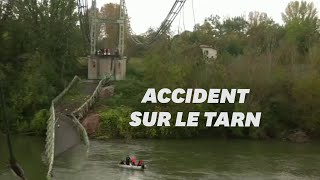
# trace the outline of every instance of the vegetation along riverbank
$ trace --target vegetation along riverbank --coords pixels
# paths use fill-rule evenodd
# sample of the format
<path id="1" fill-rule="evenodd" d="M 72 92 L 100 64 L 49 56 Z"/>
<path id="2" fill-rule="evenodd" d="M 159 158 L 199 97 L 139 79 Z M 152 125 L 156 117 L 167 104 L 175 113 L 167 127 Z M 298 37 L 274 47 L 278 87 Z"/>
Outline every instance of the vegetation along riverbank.
<path id="1" fill-rule="evenodd" d="M 252 12 L 245 16 L 221 19 L 218 15 L 209 16 L 202 24 L 197 24 L 192 32 L 188 31 L 175 35 L 169 31 L 148 48 L 131 46 L 129 40 L 127 52 L 130 58 L 128 64 L 127 81 L 111 82 L 115 87 L 113 96 L 101 99 L 92 111 L 99 119 L 97 129 L 93 135 L 97 137 L 120 138 L 171 138 L 216 137 L 265 139 L 275 138 L 301 142 L 320 137 L 320 25 L 317 11 L 311 3 L 292 1 L 283 12 L 283 24 L 277 24 L 263 12 Z M 59 4 L 58 12 L 52 13 L 50 8 L 39 8 L 31 13 L 22 6 L 16 7 L 20 15 L 18 18 L 12 15 L 5 18 L 3 13 L 0 17 L 0 56 L 0 79 L 4 84 L 12 127 L 18 133 L 44 135 L 51 101 L 75 75 L 86 77 L 86 69 L 80 58 L 86 54 L 76 16 L 74 12 L 75 4 L 69 2 L 65 5 Z M 148 112 L 159 111 L 167 111 L 174 115 L 179 111 L 184 112 L 196 111 L 203 112 L 263 112 L 260 128 L 205 128 L 205 119 L 199 120 L 200 126 L 191 128 L 169 127 L 131 127 L 129 124 L 132 111 Z M 173 104 L 140 104 L 144 94 L 149 87 L 158 89 L 165 88 L 173 89 L 180 88 L 205 88 L 252 89 L 244 104 Z M 211 46 L 218 51 L 217 59 L 211 60 L 204 57 L 200 48 L 203 44 Z M 151 29 L 139 39 L 148 39 L 155 31 Z M 63 13 L 66 18 L 57 18 Z M 32 17 L 41 17 L 37 22 Z M 1 129 L 5 125 L 1 121 Z"/>

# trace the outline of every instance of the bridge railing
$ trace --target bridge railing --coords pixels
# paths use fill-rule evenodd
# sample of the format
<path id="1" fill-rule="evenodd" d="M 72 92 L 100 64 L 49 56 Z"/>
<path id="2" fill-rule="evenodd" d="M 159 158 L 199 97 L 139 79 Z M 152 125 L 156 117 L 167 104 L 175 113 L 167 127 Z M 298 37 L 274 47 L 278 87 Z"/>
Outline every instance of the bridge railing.
<path id="1" fill-rule="evenodd" d="M 101 80 L 100 81 L 95 90 L 92 94 L 86 101 L 86 102 L 82 104 L 79 108 L 72 112 L 72 114 L 75 118 L 79 120 L 83 118 L 99 97 L 99 93 L 100 93 L 103 86 L 111 79 L 112 75 L 108 75 L 110 76 L 107 76 Z"/>
<path id="2" fill-rule="evenodd" d="M 87 146 L 88 148 L 89 146 L 89 139 L 87 133 L 85 129 L 80 122 L 81 119 L 86 115 L 90 108 L 91 108 L 98 98 L 102 88 L 110 79 L 111 78 L 111 74 L 110 76 L 107 76 L 101 80 L 100 81 L 95 90 L 89 98 L 77 109 L 71 113 L 71 115 L 73 118 L 74 123 L 77 124 L 80 131 L 83 132 L 82 135 L 83 140 Z"/>
<path id="3" fill-rule="evenodd" d="M 55 111 L 55 104 L 57 104 L 64 96 L 77 82 L 81 80 L 78 76 L 75 76 L 74 78 L 69 84 L 52 102 L 50 110 L 50 118 L 48 119 L 47 126 L 46 150 L 46 157 L 48 164 L 48 168 L 47 179 L 51 179 L 52 170 L 54 161 L 55 136 L 55 125 L 57 121 Z M 89 146 L 89 139 L 87 133 L 85 129 L 80 122 L 80 119 L 82 119 L 97 100 L 101 91 L 102 87 L 111 79 L 112 75 L 108 76 L 107 76 L 101 80 L 100 81 L 95 90 L 85 103 L 84 103 L 77 109 L 71 113 L 72 119 L 75 124 L 80 132 L 82 132 L 82 136 L 83 140 L 87 146 L 88 148 Z"/>
<path id="4" fill-rule="evenodd" d="M 51 179 L 51 176 L 54 159 L 55 138 L 55 125 L 57 121 L 55 111 L 55 104 L 58 103 L 71 88 L 73 85 L 77 83 L 80 79 L 77 75 L 73 79 L 63 91 L 53 100 L 52 101 L 50 109 L 50 116 L 47 122 L 46 144 L 46 151 L 45 149 L 46 159 L 49 167 L 48 168 L 47 179 Z"/>
<path id="5" fill-rule="evenodd" d="M 45 146 L 46 152 L 45 150 L 46 155 L 46 159 L 48 164 L 48 168 L 47 179 L 50 179 L 51 177 L 52 168 L 54 159 L 54 150 L 55 132 L 55 123 L 56 121 L 55 116 L 55 112 L 54 103 L 52 102 L 50 110 L 50 114 L 51 114 L 47 122 L 47 127 L 46 144 L 46 148 Z"/>

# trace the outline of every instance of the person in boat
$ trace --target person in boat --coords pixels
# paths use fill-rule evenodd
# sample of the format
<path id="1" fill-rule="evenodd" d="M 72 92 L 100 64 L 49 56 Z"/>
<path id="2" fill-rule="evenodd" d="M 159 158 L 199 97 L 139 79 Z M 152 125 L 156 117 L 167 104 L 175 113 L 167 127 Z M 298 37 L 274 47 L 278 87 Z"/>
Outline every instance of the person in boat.
<path id="1" fill-rule="evenodd" d="M 137 165 L 137 166 L 141 166 L 144 165 L 144 161 L 143 160 L 139 160 L 138 164 Z"/>
<path id="2" fill-rule="evenodd" d="M 145 169 L 144 161 L 143 160 L 139 160 L 138 164 L 137 165 L 137 166 L 141 166 L 143 170 L 144 169 Z"/>
<path id="3" fill-rule="evenodd" d="M 133 156 L 129 159 L 131 159 L 131 163 L 134 167 L 136 165 L 136 161 L 137 161 L 135 156 Z"/>
<path id="4" fill-rule="evenodd" d="M 131 159 L 128 155 L 126 158 L 126 162 L 125 163 L 126 165 L 130 165 L 131 161 Z"/>

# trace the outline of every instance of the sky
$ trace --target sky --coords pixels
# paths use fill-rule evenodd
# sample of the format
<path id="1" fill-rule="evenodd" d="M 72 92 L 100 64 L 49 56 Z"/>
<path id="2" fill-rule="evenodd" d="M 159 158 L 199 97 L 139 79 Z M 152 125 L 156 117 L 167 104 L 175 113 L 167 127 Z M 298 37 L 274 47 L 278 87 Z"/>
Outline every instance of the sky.
<path id="1" fill-rule="evenodd" d="M 254 11 L 265 12 L 277 22 L 282 23 L 281 14 L 285 9 L 290 0 L 187 0 L 184 7 L 181 11 L 180 15 L 177 16 L 172 26 L 171 30 L 176 34 L 180 28 L 180 32 L 186 30 L 192 30 L 195 23 L 203 23 L 205 18 L 210 17 L 210 15 L 218 15 L 223 18 L 238 16 L 243 15 L 248 15 L 249 12 Z M 175 1 L 176 0 L 126 0 L 126 3 L 131 24 L 134 33 L 138 34 L 146 32 L 150 27 L 157 28 L 166 17 Z M 109 3 L 120 3 L 120 0 L 97 0 L 97 6 L 100 7 L 104 4 Z M 316 8 L 320 11 L 320 0 L 305 0 L 314 3 Z M 192 4 L 193 4 L 195 17 L 193 14 Z"/>

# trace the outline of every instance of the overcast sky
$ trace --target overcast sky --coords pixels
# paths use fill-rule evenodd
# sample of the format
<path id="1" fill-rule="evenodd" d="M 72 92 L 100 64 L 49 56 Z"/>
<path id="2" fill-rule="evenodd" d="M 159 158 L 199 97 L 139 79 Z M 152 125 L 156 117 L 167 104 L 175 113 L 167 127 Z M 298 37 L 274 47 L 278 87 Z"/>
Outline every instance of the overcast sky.
<path id="1" fill-rule="evenodd" d="M 178 33 L 178 29 L 183 30 L 193 30 L 194 22 L 192 7 L 192 1 L 194 5 L 195 19 L 196 23 L 202 23 L 206 17 L 208 17 L 213 14 L 216 14 L 223 18 L 226 17 L 231 17 L 241 15 L 247 15 L 251 11 L 256 11 L 265 12 L 277 22 L 282 23 L 281 14 L 285 9 L 290 0 L 192 0 L 187 0 L 181 15 L 178 15 L 173 24 L 172 30 Z M 126 0 L 128 12 L 131 19 L 131 25 L 134 32 L 138 34 L 147 31 L 149 27 L 157 28 L 165 18 L 175 1 L 176 0 Z M 98 7 L 100 7 L 104 4 L 112 2 L 113 3 L 119 3 L 121 0 L 97 0 Z M 318 10 L 320 10 L 320 0 L 306 0 L 309 2 L 313 2 Z M 180 20 L 180 27 L 179 24 L 179 18 Z"/>

